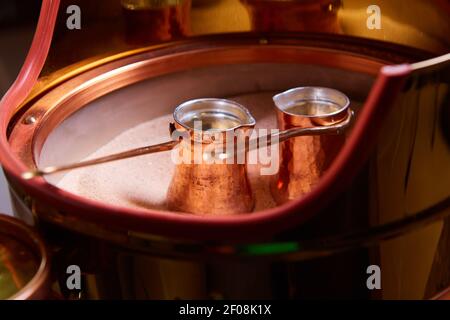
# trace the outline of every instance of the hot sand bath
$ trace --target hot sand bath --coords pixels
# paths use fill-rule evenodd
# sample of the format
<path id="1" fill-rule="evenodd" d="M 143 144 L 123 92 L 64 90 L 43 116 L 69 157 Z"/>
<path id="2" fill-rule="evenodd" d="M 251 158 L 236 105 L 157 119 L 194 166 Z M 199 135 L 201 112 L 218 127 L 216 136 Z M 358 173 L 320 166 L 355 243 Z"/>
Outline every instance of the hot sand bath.
<path id="1" fill-rule="evenodd" d="M 154 154 L 70 171 L 57 183 L 58 187 L 87 198 L 117 206 L 132 208 L 141 208 L 167 210 L 166 199 L 166 194 L 176 165 L 172 162 L 170 151 Z M 116 137 L 85 159 L 90 159 L 146 145 L 159 143 L 167 141 L 169 137 L 169 123 L 173 122 L 172 113 L 143 123 L 127 130 Z M 256 119 L 256 128 L 263 128 L 267 129 L 276 128 L 276 120 L 272 98 L 275 92 L 264 92 L 228 98 L 246 106 Z M 273 207 L 275 203 L 270 193 L 269 186 L 271 176 L 260 174 L 261 165 L 248 165 L 248 175 L 255 199 L 255 211 Z"/>

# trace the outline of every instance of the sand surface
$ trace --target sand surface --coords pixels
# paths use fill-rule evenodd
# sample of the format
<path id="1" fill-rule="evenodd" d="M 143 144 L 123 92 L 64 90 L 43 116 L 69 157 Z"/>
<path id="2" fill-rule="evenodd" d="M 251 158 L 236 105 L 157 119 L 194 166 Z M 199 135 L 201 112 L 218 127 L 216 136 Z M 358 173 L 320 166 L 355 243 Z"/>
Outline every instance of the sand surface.
<path id="1" fill-rule="evenodd" d="M 170 157 L 170 152 L 164 152 L 97 166 L 75 170 L 67 173 L 56 186 L 84 197 L 114 205 L 131 208 L 142 208 L 166 210 L 166 193 L 174 171 L 174 165 Z M 168 127 L 172 119 L 172 113 L 167 115 L 145 122 L 124 132 L 86 158 L 90 159 L 142 146 L 164 142 L 169 138 Z M 256 120 L 258 128 L 276 128 L 276 121 L 272 99 L 273 93 L 258 93 L 229 98 L 242 104 L 248 108 Z M 248 174 L 256 202 L 255 211 L 276 206 L 269 192 L 269 184 L 270 176 L 260 175 L 260 165 L 248 165 Z"/>

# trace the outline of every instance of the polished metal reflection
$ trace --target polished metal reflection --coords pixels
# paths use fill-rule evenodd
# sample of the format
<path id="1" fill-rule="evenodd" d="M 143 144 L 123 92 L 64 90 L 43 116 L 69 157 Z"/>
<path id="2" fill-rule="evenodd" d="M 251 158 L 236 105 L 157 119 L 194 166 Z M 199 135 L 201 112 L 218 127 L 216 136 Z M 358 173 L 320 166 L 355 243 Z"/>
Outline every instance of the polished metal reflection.
<path id="1" fill-rule="evenodd" d="M 277 203 L 283 203 L 308 193 L 316 185 L 320 178 L 336 156 L 344 142 L 345 138 L 342 132 L 336 131 L 334 135 L 313 136 L 305 137 L 296 137 L 281 144 L 280 151 L 280 168 L 271 185 L 271 191 Z M 338 124 L 351 117 L 351 111 L 349 111 L 350 99 L 344 94 L 331 88 L 315 87 L 300 87 L 289 90 L 277 95 L 273 99 L 277 108 L 277 116 L 279 128 L 285 130 L 312 128 L 324 128 Z"/>
<path id="2" fill-rule="evenodd" d="M 252 29 L 265 32 L 274 31 L 281 32 L 285 31 L 296 32 L 308 31 L 309 32 L 323 32 L 338 33 L 342 32 L 338 18 L 338 11 L 342 6 L 342 0 L 326 0 L 306 1 L 284 0 L 286 1 L 272 0 L 240 0 L 247 8 L 251 17 Z"/>
<path id="3" fill-rule="evenodd" d="M 198 142 L 207 143 L 213 142 L 212 137 L 215 133 L 225 134 L 246 127 L 252 127 L 257 123 L 247 108 L 233 101 L 225 99 L 206 98 L 187 101 L 176 108 L 173 114 L 176 129 L 189 132 Z M 197 121 L 200 126 L 199 128 L 194 127 Z M 196 136 L 197 133 L 201 133 L 201 136 Z"/>
<path id="4" fill-rule="evenodd" d="M 183 139 L 178 150 L 180 157 L 188 159 L 177 164 L 167 195 L 167 201 L 169 209 L 177 211 L 199 214 L 231 214 L 251 212 L 254 206 L 254 200 L 247 174 L 246 161 L 241 162 L 237 161 L 238 153 L 232 152 L 233 159 L 228 159 L 230 154 L 222 153 L 227 156 L 219 160 L 216 154 L 214 161 L 210 162 L 204 157 L 209 154 L 208 149 L 220 149 L 224 152 L 230 141 L 234 149 L 238 144 L 239 133 L 245 138 L 247 132 L 256 124 L 255 120 L 244 106 L 230 100 L 218 99 L 199 99 L 197 100 L 189 101 L 177 107 L 174 113 L 175 129 L 187 132 L 192 139 Z M 196 124 L 200 125 L 199 131 Z"/>
<path id="5" fill-rule="evenodd" d="M 121 0 L 122 10 L 125 23 L 125 28 L 126 42 L 130 44 L 138 44 L 144 42 L 166 41 L 187 36 L 190 32 L 190 20 L 189 20 L 191 4 L 191 0 Z"/>

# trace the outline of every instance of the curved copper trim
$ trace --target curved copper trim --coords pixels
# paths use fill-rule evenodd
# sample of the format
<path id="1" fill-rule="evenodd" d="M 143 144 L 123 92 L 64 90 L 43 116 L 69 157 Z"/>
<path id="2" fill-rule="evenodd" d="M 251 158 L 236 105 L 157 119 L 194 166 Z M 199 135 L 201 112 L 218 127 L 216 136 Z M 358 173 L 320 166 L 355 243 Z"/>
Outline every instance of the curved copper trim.
<path id="1" fill-rule="evenodd" d="M 22 241 L 33 246 L 40 261 L 38 269 L 36 273 L 30 281 L 18 292 L 8 299 L 13 300 L 45 299 L 49 291 L 50 271 L 50 262 L 46 247 L 42 239 L 34 230 L 17 219 L 0 214 L 0 223 L 4 223 L 8 225 L 8 232 L 9 232 Z"/>
<path id="2" fill-rule="evenodd" d="M 271 62 L 276 63 L 300 63 L 319 64 L 325 66 L 339 68 L 376 75 L 383 63 L 366 58 L 333 51 L 299 47 L 274 45 L 266 46 L 230 46 L 190 50 L 186 52 L 152 57 L 142 60 L 147 54 L 135 56 L 131 59 L 119 60 L 88 72 L 67 82 L 56 88 L 39 100 L 20 118 L 10 136 L 10 142 L 13 152 L 18 155 L 29 168 L 34 165 L 36 159 L 28 157 L 36 152 L 38 154 L 49 133 L 66 118 L 83 106 L 101 96 L 142 80 L 192 68 L 226 64 Z M 31 126 L 25 123 L 25 119 L 31 116 L 37 121 Z"/>
<path id="3" fill-rule="evenodd" d="M 38 23 L 31 47 L 23 65 L 17 78 L 11 87 L 0 101 L 0 149 L 4 149 L 0 154 L 0 160 L 4 168 L 13 170 L 16 163 L 16 169 L 24 167 L 13 154 L 9 152 L 9 144 L 7 138 L 7 130 L 10 120 L 14 115 L 18 107 L 26 98 L 35 84 L 42 69 L 48 54 L 52 38 L 60 2 L 59 0 L 44 0 L 42 4 L 40 15 Z"/>
<path id="4" fill-rule="evenodd" d="M 450 300 L 450 287 L 447 288 L 436 295 L 429 300 Z"/>
<path id="5" fill-rule="evenodd" d="M 263 242 L 253 242 L 249 243 L 232 245 L 193 243 L 189 243 L 185 241 L 176 239 L 164 239 L 144 235 L 143 237 L 151 243 L 145 250 L 153 254 L 175 257 L 203 258 L 224 257 L 231 259 L 252 259 L 250 260 L 259 259 L 266 261 L 271 260 L 276 261 L 280 259 L 287 261 L 301 261 L 334 255 L 338 253 L 371 246 L 378 244 L 382 241 L 386 241 L 414 231 L 421 227 L 425 227 L 449 217 L 450 213 L 444 210 L 450 205 L 450 197 L 405 219 L 373 227 L 367 230 L 357 230 L 353 232 L 319 239 L 296 241 L 276 241 L 277 244 L 285 244 L 289 249 L 283 248 L 280 252 L 273 251 L 260 254 L 252 254 L 249 248 L 253 247 L 264 246 L 268 244 Z M 139 237 L 137 234 L 129 233 L 134 236 Z"/>

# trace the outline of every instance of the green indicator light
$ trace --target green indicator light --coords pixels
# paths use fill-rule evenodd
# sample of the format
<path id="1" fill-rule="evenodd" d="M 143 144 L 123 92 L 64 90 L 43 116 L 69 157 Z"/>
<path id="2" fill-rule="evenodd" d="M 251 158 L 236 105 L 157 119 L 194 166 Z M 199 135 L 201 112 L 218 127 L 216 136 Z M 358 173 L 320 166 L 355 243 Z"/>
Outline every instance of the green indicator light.
<path id="1" fill-rule="evenodd" d="M 262 244 L 250 245 L 243 248 L 244 252 L 252 255 L 256 255 L 273 254 L 290 252 L 297 251 L 299 250 L 299 246 L 298 243 L 292 242 L 284 242 L 282 243 L 276 243 Z"/>

